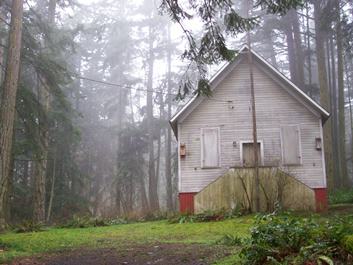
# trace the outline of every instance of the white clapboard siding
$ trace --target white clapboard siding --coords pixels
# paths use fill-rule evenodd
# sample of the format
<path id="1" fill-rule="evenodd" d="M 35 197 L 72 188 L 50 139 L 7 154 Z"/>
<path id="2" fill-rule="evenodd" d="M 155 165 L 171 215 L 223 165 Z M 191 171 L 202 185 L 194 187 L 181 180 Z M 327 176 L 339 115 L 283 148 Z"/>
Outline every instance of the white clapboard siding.
<path id="1" fill-rule="evenodd" d="M 189 114 L 186 119 L 179 123 L 179 139 L 181 143 L 185 143 L 187 152 L 186 157 L 180 160 L 180 192 L 197 192 L 216 179 L 231 167 L 241 166 L 240 155 L 240 142 L 252 140 L 252 126 L 248 64 L 241 63 L 218 85 L 213 94 L 213 98 L 218 100 L 206 99 Z M 318 188 L 326 186 L 323 174 L 322 152 L 315 149 L 315 138 L 320 136 L 320 117 L 315 115 L 293 97 L 270 76 L 262 66 L 255 64 L 254 73 L 258 140 L 263 142 L 264 154 L 264 164 L 270 166 L 279 166 L 312 188 Z M 300 131 L 301 165 L 287 166 L 282 164 L 281 133 L 281 128 L 287 126 L 298 126 Z M 202 141 L 200 132 L 202 128 L 219 128 L 219 141 L 220 163 L 218 168 L 202 168 L 201 161 L 201 149 Z"/>

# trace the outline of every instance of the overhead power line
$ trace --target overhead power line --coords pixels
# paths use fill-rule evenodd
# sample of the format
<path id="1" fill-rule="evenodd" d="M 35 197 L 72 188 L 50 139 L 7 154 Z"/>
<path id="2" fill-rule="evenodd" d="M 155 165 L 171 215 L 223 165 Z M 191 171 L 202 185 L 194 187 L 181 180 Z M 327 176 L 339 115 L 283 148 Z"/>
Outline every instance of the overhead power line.
<path id="1" fill-rule="evenodd" d="M 127 85 L 114 83 L 105 81 L 99 80 L 94 79 L 80 76 L 75 75 L 74 77 L 78 79 L 85 80 L 93 82 L 111 86 L 117 87 L 128 90 L 136 90 L 144 92 L 148 92 L 161 94 L 168 95 L 176 97 L 177 95 L 178 94 L 166 93 L 168 92 L 153 90 L 140 88 Z"/>
<path id="2" fill-rule="evenodd" d="M 163 91 L 153 90 L 140 88 L 127 85 L 114 83 L 90 78 L 77 75 L 74 75 L 74 78 L 88 81 L 106 85 L 111 86 L 118 87 L 122 89 L 129 90 L 135 90 L 145 92 L 149 92 L 159 94 L 169 95 L 175 97 L 177 97 L 177 94 L 165 92 Z M 207 98 L 210 100 L 221 102 L 228 103 L 234 102 L 231 100 L 220 100 L 209 97 Z"/>

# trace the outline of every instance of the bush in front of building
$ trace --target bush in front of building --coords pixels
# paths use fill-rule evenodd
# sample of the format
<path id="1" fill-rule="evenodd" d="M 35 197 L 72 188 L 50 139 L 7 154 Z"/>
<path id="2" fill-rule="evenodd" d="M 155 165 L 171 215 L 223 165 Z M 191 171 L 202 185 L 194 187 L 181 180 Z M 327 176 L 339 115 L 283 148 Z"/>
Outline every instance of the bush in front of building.
<path id="1" fill-rule="evenodd" d="M 323 221 L 322 219 L 309 217 L 307 218 L 293 215 L 289 213 L 283 213 L 279 214 L 271 214 L 256 217 L 255 226 L 251 229 L 251 235 L 245 244 L 240 254 L 245 264 L 303 264 L 307 265 L 326 264 L 353 264 L 353 250 L 352 246 L 353 240 L 351 237 L 353 234 L 353 220 L 352 216 L 332 218 L 332 219 Z M 351 242 L 346 238 L 352 239 Z"/>

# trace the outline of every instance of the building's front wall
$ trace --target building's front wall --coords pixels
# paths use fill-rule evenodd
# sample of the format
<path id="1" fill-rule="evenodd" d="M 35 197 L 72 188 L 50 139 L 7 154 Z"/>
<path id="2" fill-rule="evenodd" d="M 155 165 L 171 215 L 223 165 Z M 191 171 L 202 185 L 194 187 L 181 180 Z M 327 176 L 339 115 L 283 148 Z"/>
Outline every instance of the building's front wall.
<path id="1" fill-rule="evenodd" d="M 240 63 L 219 85 L 214 92 L 212 98 L 206 99 L 198 106 L 182 121 L 178 123 L 179 144 L 185 144 L 186 150 L 186 156 L 179 159 L 179 193 L 186 193 L 198 192 L 225 172 L 232 167 L 242 166 L 240 147 L 242 141 L 252 141 L 252 121 L 248 64 Z M 292 96 L 266 73 L 264 68 L 256 64 L 254 68 L 254 78 L 256 101 L 257 129 L 258 139 L 263 147 L 263 161 L 265 166 L 282 166 L 281 131 L 281 126 L 292 125 L 298 125 L 300 129 L 301 165 L 297 166 L 287 166 L 282 168 L 312 188 L 326 188 L 323 152 L 316 149 L 315 138 L 322 138 L 321 122 L 320 117 L 312 112 Z M 201 128 L 220 127 L 220 167 L 211 169 L 201 169 Z"/>

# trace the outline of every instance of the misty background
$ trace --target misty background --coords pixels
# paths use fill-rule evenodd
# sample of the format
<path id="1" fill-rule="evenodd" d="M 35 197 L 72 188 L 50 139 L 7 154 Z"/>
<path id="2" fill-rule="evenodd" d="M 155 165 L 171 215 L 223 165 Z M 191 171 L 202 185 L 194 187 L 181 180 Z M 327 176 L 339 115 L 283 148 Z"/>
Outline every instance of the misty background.
<path id="1" fill-rule="evenodd" d="M 70 218 L 74 215 L 88 215 L 104 217 L 129 216 L 142 216 L 152 212 L 165 211 L 174 211 L 178 210 L 177 145 L 169 124 L 170 117 L 193 96 L 192 91 L 182 100 L 175 100 L 180 88 L 185 88 L 185 82 L 190 82 L 196 88 L 199 75 L 194 63 L 181 58 L 189 43 L 179 25 L 172 22 L 169 16 L 161 11 L 159 1 L 147 0 L 125 1 L 121 0 L 77 1 L 42 0 L 24 2 L 24 18 L 20 84 L 16 106 L 16 121 L 11 183 L 9 183 L 8 219 L 15 223 L 27 219 L 52 222 Z M 260 16 L 261 24 L 251 31 L 252 48 L 283 73 L 315 100 L 320 103 L 321 78 L 319 74 L 325 68 L 326 83 L 329 89 L 329 107 L 332 123 L 332 178 L 328 180 L 332 190 L 350 186 L 352 182 L 352 133 L 353 43 L 353 4 L 349 1 L 339 1 L 340 9 L 335 8 L 336 0 L 317 1 L 305 1 L 303 8 L 289 11 L 285 16 L 270 15 L 254 10 L 254 14 Z M 2 0 L 0 8 L 0 63 L 3 70 L 5 60 L 10 18 L 10 3 Z M 196 37 L 202 35 L 203 25 L 196 18 L 188 21 L 185 25 Z M 227 39 L 227 43 L 235 50 L 247 42 L 244 33 Z M 207 67 L 209 78 L 220 68 L 221 64 Z M 244 1 L 234 1 L 234 8 L 244 13 Z M 5 74 L 2 70 L 0 77 L 2 83 Z M 339 24 L 342 31 L 336 31 Z"/>

